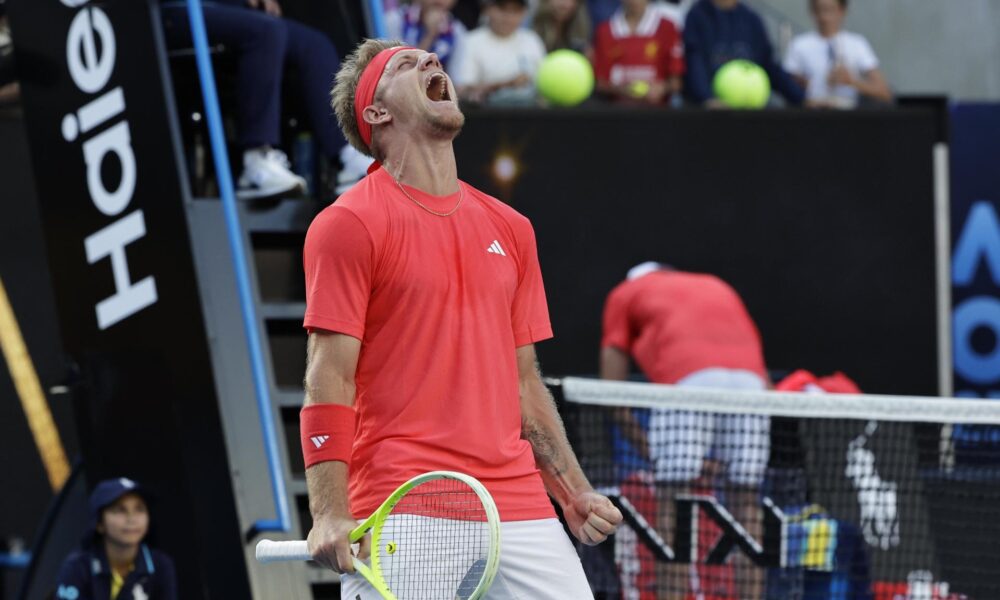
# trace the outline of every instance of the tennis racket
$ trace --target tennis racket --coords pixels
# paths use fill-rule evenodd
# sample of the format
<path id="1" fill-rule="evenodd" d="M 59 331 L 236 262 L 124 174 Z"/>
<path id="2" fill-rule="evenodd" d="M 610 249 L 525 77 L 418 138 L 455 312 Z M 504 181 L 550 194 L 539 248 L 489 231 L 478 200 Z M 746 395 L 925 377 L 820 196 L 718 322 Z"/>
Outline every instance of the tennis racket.
<path id="1" fill-rule="evenodd" d="M 350 539 L 353 544 L 371 532 L 371 552 L 369 564 L 354 557 L 354 568 L 387 600 L 476 600 L 485 596 L 498 570 L 500 549 L 500 521 L 495 503 L 486 488 L 476 479 L 461 473 L 435 470 L 410 479 L 389 496 L 375 512 L 351 532 Z M 256 547 L 256 557 L 259 562 L 311 560 L 306 541 L 283 541 L 261 540 Z"/>

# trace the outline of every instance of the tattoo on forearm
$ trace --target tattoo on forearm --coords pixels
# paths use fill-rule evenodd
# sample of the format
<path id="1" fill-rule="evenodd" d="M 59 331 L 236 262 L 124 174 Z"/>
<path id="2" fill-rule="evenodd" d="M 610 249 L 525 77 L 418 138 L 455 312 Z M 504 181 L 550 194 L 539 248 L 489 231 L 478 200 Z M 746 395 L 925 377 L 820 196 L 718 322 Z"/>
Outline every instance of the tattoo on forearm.
<path id="1" fill-rule="evenodd" d="M 531 444 L 536 461 L 539 467 L 553 476 L 561 476 L 566 470 L 565 460 L 560 451 L 557 443 L 541 423 L 531 419 L 524 419 L 522 423 L 522 437 Z"/>

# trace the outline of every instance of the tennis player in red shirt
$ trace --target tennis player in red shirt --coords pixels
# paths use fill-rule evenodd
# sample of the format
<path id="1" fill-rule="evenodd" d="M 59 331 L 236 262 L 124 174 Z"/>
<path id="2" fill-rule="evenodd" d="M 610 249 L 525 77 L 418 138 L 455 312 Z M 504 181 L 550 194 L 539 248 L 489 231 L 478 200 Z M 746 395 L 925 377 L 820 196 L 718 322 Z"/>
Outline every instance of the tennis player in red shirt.
<path id="1" fill-rule="evenodd" d="M 631 268 L 627 278 L 609 293 L 604 308 L 600 366 L 601 378 L 623 380 L 629 376 L 631 358 L 651 382 L 692 387 L 761 390 L 769 387 L 760 335 L 741 298 L 733 288 L 714 275 L 679 271 L 652 261 Z M 675 496 L 726 480 L 724 502 L 735 517 L 759 541 L 762 528 L 759 491 L 770 453 L 770 420 L 761 415 L 714 415 L 675 410 L 653 410 L 646 428 L 627 410 L 616 413 L 623 433 L 643 456 L 648 456 L 660 501 L 660 522 L 669 543 L 673 538 L 673 506 Z M 706 568 L 689 569 L 690 565 L 671 564 L 660 576 L 659 597 L 687 599 L 693 581 L 702 575 L 701 589 L 708 588 L 713 572 Z M 735 559 L 738 596 L 741 600 L 755 600 L 763 596 L 763 573 L 740 553 Z M 640 582 L 647 579 L 648 566 L 639 575 Z"/>
<path id="2" fill-rule="evenodd" d="M 452 143 L 464 123 L 454 88 L 435 54 L 378 40 L 367 40 L 345 61 L 336 79 L 331 101 L 346 137 L 357 149 L 376 158 L 375 170 L 315 218 L 304 246 L 307 304 L 304 324 L 309 332 L 302 433 L 313 526 L 307 540 L 315 560 L 342 574 L 342 599 L 376 600 L 381 597 L 353 570 L 347 534 L 402 482 L 424 471 L 443 469 L 468 473 L 483 482 L 496 500 L 502 523 L 501 568 L 487 599 L 583 599 L 592 597 L 581 564 L 553 509 L 546 491 L 560 504 L 572 532 L 584 544 L 598 544 L 614 531 L 622 516 L 606 497 L 595 492 L 581 471 L 549 393 L 540 378 L 533 343 L 552 337 L 532 226 L 525 216 L 459 180 Z M 309 438 L 326 435 L 330 440 L 318 450 Z"/>

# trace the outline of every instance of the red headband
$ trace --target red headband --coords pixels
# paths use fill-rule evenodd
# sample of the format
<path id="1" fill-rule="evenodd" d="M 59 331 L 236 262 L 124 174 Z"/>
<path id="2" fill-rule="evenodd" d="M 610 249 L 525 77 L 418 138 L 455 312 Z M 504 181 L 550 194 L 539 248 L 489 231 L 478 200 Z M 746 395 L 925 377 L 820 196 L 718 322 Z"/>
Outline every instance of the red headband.
<path id="1" fill-rule="evenodd" d="M 372 141 L 372 126 L 363 119 L 363 110 L 371 105 L 374 100 L 376 89 L 388 61 L 397 53 L 404 50 L 416 50 L 415 48 L 404 46 L 399 46 L 381 50 L 365 68 L 359 80 L 356 90 L 354 108 L 355 116 L 360 136 L 370 148 Z"/>

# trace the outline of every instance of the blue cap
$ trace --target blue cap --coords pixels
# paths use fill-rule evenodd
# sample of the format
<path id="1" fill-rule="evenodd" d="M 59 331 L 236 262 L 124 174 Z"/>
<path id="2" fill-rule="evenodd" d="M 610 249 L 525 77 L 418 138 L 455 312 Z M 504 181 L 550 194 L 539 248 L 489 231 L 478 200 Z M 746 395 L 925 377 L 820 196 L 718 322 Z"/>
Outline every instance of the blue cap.
<path id="1" fill-rule="evenodd" d="M 133 493 L 142 496 L 144 500 L 148 498 L 146 491 L 134 481 L 124 477 L 100 481 L 90 496 L 89 505 L 92 521 L 95 525 L 99 521 L 102 510 L 127 494 Z"/>

